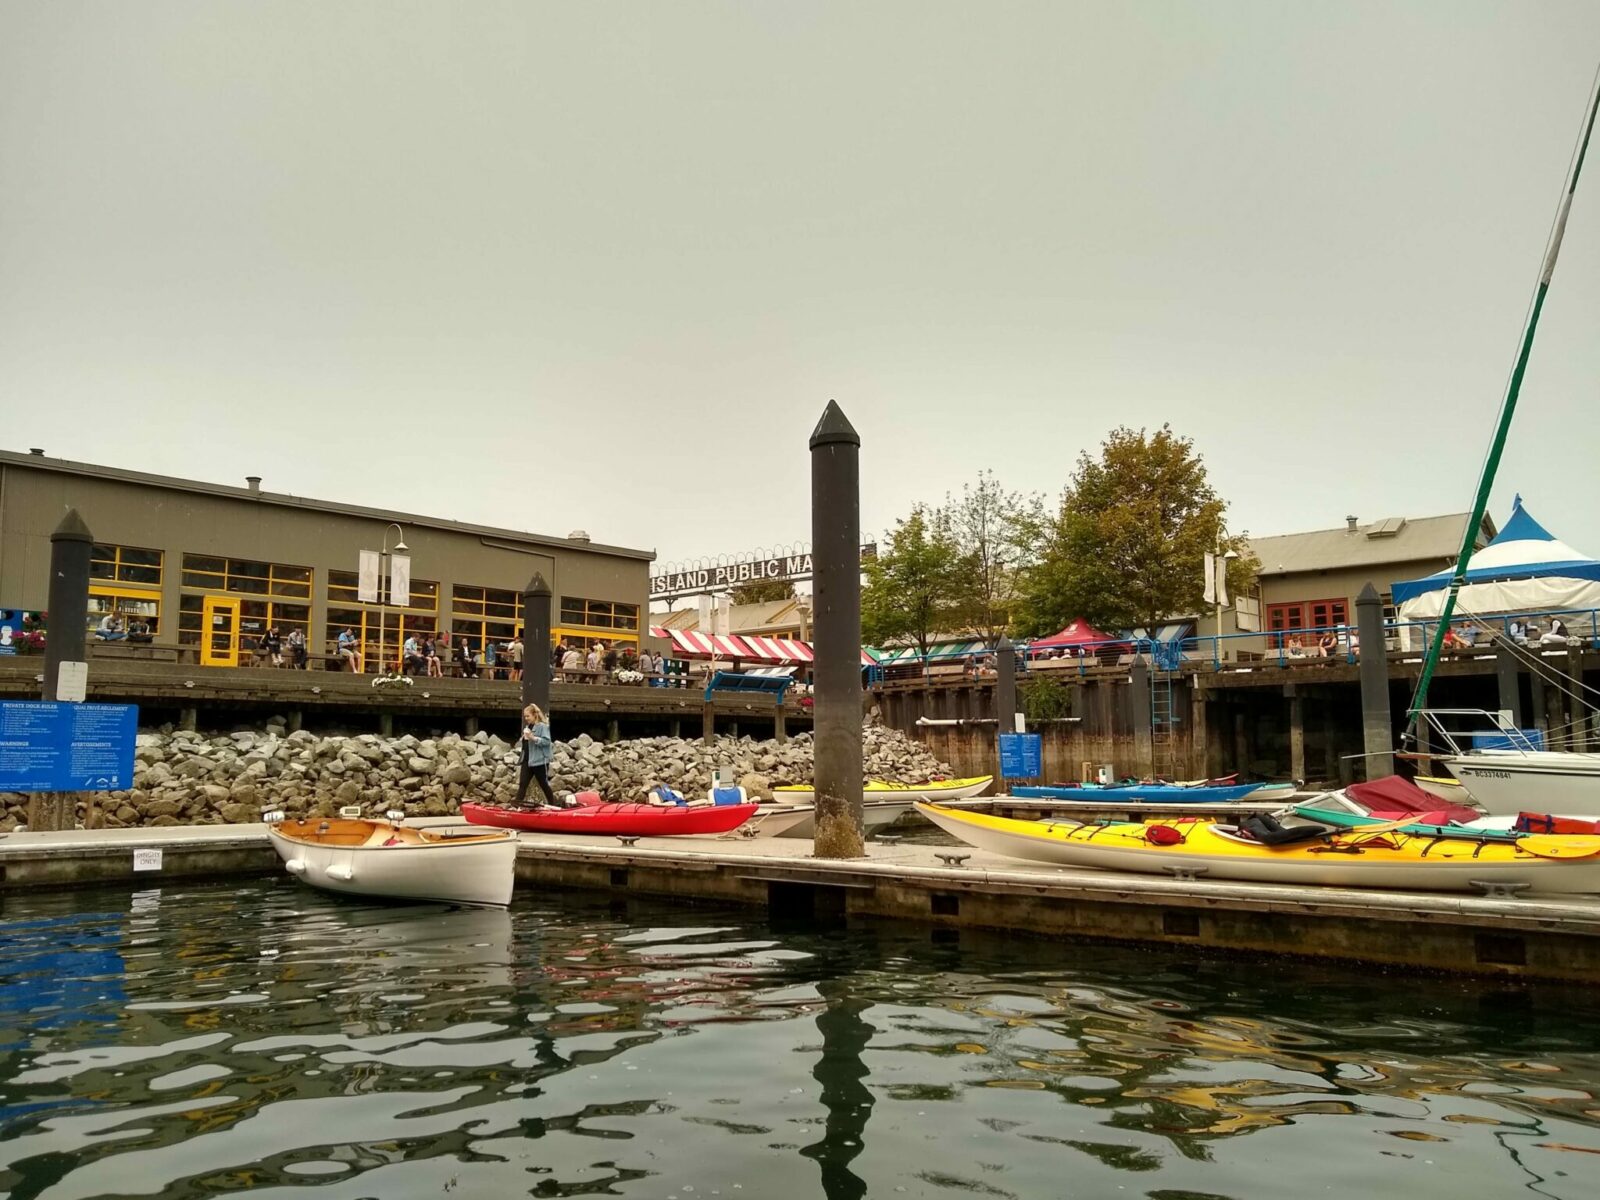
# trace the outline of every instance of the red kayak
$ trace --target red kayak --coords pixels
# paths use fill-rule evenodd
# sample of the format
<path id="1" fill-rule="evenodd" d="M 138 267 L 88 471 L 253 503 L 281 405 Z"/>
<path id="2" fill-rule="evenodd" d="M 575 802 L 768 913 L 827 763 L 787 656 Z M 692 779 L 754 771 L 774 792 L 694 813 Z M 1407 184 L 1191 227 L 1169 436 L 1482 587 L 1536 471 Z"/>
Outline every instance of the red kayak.
<path id="1" fill-rule="evenodd" d="M 727 833 L 741 825 L 757 812 L 758 804 L 688 807 L 666 807 L 635 803 L 604 803 L 583 805 L 575 808 L 513 809 L 464 802 L 461 811 L 468 823 L 535 832 L 633 836 L 660 836 Z"/>

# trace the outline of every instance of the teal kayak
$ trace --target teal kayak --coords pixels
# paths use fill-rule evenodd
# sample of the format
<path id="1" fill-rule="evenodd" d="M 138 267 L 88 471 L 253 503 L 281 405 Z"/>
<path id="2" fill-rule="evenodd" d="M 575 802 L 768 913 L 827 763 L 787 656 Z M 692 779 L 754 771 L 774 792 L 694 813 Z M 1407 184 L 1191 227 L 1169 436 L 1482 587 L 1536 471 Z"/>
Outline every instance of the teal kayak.
<path id="1" fill-rule="evenodd" d="M 1480 829 L 1458 825 L 1440 825 L 1417 823 L 1400 826 L 1395 831 L 1414 835 L 1493 842 L 1513 841 L 1526 835 L 1523 831 L 1496 829 Z M 1379 824 L 1393 825 L 1388 819 L 1368 814 L 1364 815 L 1333 809 L 1320 808 L 1314 803 L 1293 805 L 1291 810 L 1295 815 L 1323 824 L 1349 828 L 1358 828 L 1366 825 Z"/>

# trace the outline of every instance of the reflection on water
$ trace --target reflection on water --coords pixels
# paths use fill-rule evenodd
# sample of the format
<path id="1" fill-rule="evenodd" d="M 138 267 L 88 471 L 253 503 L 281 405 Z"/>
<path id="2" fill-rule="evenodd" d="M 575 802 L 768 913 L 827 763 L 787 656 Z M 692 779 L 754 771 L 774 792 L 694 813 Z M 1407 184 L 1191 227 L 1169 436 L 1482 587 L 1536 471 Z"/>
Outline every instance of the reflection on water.
<path id="1" fill-rule="evenodd" d="M 1587 994 L 1157 953 L 873 924 L 841 931 L 776 931 L 742 910 L 626 905 L 562 896 L 501 912 L 359 905 L 274 880 L 241 886 L 5 897 L 0 914 L 0 1191 L 17 1198 L 206 1197 L 239 1190 L 266 1197 L 579 1196 L 800 1198 L 1129 1196 L 1154 1200 L 1331 1195 L 1590 1197 L 1600 1183 L 1600 1006 Z"/>

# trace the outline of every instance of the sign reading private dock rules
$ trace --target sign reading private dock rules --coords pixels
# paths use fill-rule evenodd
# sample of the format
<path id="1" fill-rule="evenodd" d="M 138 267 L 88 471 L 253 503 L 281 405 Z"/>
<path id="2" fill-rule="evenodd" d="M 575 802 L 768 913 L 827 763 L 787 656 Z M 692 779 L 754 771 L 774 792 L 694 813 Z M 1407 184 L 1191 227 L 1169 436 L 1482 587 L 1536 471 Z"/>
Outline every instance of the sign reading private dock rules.
<path id="1" fill-rule="evenodd" d="M 1036 779 L 1042 776 L 1042 737 L 1038 734 L 1014 733 L 1000 733 L 999 738 L 999 753 L 1002 779 Z"/>
<path id="2" fill-rule="evenodd" d="M 97 791 L 121 790 L 131 787 L 138 712 L 136 705 L 88 704 L 36 701 L 0 702 L 0 792 Z"/>

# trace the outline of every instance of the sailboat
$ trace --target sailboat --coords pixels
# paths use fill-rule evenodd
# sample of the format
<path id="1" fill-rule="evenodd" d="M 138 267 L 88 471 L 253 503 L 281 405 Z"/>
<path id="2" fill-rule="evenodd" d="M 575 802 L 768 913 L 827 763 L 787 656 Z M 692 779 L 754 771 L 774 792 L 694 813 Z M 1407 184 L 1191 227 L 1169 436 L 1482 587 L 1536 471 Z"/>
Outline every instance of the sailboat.
<path id="1" fill-rule="evenodd" d="M 1516 361 L 1480 477 L 1471 515 L 1466 525 L 1461 550 L 1447 582 L 1437 576 L 1420 582 L 1428 593 L 1442 593 L 1437 622 L 1408 714 L 1407 740 L 1424 720 L 1440 731 L 1452 752 L 1443 758 L 1446 768 L 1464 785 L 1474 801 L 1493 815 L 1512 815 L 1524 811 L 1579 816 L 1600 816 L 1600 754 L 1544 749 L 1512 730 L 1502 716 L 1479 713 L 1491 722 L 1489 745 L 1474 735 L 1464 748 L 1446 729 L 1440 718 L 1467 714 L 1427 710 L 1427 694 L 1461 595 L 1486 586 L 1491 594 L 1505 573 L 1517 578 L 1515 542 L 1555 542 L 1545 530 L 1521 511 L 1520 499 L 1503 535 L 1482 552 L 1481 570 L 1474 570 L 1475 544 L 1513 418 L 1574 197 L 1600 107 L 1599 86 L 1590 96 L 1582 131 L 1552 229 Z M 1582 566 L 1578 563 L 1547 562 L 1545 566 Z"/>

